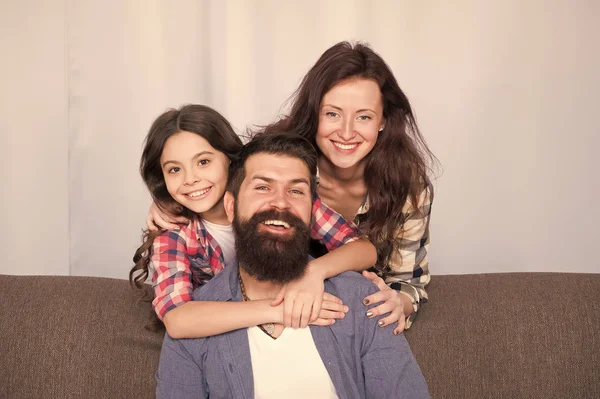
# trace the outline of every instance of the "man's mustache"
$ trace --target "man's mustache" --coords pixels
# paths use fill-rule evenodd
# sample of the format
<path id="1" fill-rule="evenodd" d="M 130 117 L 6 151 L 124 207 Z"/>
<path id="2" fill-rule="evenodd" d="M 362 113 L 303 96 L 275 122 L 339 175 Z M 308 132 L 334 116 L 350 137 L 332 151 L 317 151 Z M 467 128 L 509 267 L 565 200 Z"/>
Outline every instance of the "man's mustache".
<path id="1" fill-rule="evenodd" d="M 253 224 L 257 225 L 266 221 L 271 220 L 278 220 L 282 221 L 286 223 L 291 227 L 298 228 L 306 227 L 306 223 L 305 223 L 299 218 L 291 213 L 287 211 L 268 210 L 266 211 L 258 212 L 251 217 L 250 222 Z"/>

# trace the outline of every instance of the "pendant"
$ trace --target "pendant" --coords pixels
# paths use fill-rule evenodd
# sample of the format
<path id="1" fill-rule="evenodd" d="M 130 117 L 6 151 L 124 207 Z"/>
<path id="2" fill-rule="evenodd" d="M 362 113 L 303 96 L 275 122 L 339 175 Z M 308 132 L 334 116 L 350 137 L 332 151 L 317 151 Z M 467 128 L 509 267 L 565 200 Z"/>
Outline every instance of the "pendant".
<path id="1" fill-rule="evenodd" d="M 264 329 L 269 335 L 273 335 L 275 331 L 275 327 L 274 323 L 267 323 L 262 325 Z"/>

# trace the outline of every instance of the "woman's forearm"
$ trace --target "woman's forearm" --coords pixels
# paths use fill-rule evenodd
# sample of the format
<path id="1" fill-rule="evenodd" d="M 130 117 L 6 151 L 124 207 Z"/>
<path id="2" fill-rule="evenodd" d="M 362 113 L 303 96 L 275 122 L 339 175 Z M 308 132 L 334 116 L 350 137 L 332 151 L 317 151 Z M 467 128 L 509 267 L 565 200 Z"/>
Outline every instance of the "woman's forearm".
<path id="1" fill-rule="evenodd" d="M 314 271 L 322 274 L 323 279 L 332 277 L 346 271 L 362 271 L 374 265 L 377 260 L 377 254 L 375 246 L 371 242 L 366 239 L 362 239 L 344 245 L 334 250 L 319 258 L 315 259 L 309 263 L 309 268 Z"/>
<path id="2" fill-rule="evenodd" d="M 201 338 L 266 323 L 282 323 L 282 312 L 281 305 L 276 307 L 270 306 L 271 300 L 258 300 L 254 301 L 234 302 L 199 301 L 190 301 L 168 312 L 163 320 L 168 333 L 172 338 Z"/>

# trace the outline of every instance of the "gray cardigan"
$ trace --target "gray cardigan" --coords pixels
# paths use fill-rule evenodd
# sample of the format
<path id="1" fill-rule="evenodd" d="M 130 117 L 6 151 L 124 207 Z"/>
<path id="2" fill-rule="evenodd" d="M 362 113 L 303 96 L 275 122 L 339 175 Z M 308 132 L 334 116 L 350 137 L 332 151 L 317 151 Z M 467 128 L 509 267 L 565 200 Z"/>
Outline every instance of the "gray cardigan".
<path id="1" fill-rule="evenodd" d="M 378 291 L 377 287 L 356 272 L 346 272 L 325 281 L 325 291 L 340 298 L 350 309 L 345 318 L 328 327 L 310 326 L 315 345 L 331 378 L 340 399 L 375 398 L 379 399 L 390 398 L 430 398 L 424 378 L 403 334 L 393 336 L 394 325 L 378 327 L 376 318 L 370 319 L 365 316 L 367 309 L 362 302 L 364 297 Z M 156 380 L 157 384 L 156 394 L 158 399 L 213 398 L 254 398 L 252 365 L 247 330 L 242 329 L 214 336 L 198 339 L 173 339 L 165 334 Z M 242 301 L 236 266 L 229 266 L 194 293 L 194 301 Z"/>

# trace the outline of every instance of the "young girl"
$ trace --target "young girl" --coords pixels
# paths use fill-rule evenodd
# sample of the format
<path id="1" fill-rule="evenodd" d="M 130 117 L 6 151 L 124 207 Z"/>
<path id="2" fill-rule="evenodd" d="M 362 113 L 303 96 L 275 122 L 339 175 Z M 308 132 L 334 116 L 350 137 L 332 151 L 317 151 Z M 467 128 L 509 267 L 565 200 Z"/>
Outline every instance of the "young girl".
<path id="1" fill-rule="evenodd" d="M 163 322 L 170 336 L 174 338 L 190 338 L 210 336 L 237 329 L 268 323 L 277 323 L 295 327 L 305 327 L 308 323 L 330 325 L 348 310 L 337 298 L 323 292 L 323 280 L 346 270 L 364 270 L 376 261 L 375 247 L 366 240 L 360 240 L 355 232 L 340 215 L 325 207 L 318 198 L 313 205 L 312 235 L 323 242 L 332 252 L 309 263 L 305 276 L 301 280 L 287 285 L 277 297 L 270 301 L 228 302 L 191 302 L 192 291 L 229 265 L 236 262 L 232 228 L 226 217 L 223 202 L 230 164 L 243 144 L 225 118 L 209 107 L 198 105 L 187 105 L 178 110 L 169 110 L 157 118 L 147 135 L 140 165 L 141 174 L 156 204 L 168 213 L 187 217 L 189 223 L 174 230 L 148 234 L 146 241 L 138 250 L 134 258 L 135 265 L 130 273 L 130 281 L 140 289 L 151 272 L 154 291 L 153 306 L 157 315 Z"/>

